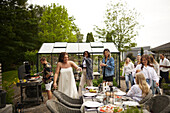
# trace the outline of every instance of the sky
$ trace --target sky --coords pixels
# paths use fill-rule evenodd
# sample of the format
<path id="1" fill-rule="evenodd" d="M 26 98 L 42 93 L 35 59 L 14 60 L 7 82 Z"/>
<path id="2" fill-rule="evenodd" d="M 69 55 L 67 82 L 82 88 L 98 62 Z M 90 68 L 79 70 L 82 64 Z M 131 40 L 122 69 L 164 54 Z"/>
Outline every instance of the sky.
<path id="1" fill-rule="evenodd" d="M 166 43 L 170 42 L 170 0 L 121 0 L 127 2 L 129 8 L 134 8 L 138 11 L 137 12 L 141 14 L 141 17 L 139 21 L 142 26 L 145 26 L 138 30 L 138 36 L 134 37 L 136 38 L 137 47 L 148 46 L 152 48 L 159 46 Z M 51 5 L 51 3 L 59 3 L 59 5 L 64 5 L 67 9 L 69 16 L 74 16 L 76 20 L 75 19 L 75 24 L 80 28 L 80 32 L 85 35 L 84 36 L 84 41 L 88 33 L 91 32 L 95 35 L 94 27 L 95 29 L 94 25 L 96 25 L 102 28 L 104 25 L 104 18 L 106 11 L 107 7 L 106 7 L 108 3 L 112 0 L 28 0 L 29 5 L 30 3 L 35 4 L 43 6 L 44 5 Z M 113 1 L 117 1 L 119 0 L 115 0 Z"/>

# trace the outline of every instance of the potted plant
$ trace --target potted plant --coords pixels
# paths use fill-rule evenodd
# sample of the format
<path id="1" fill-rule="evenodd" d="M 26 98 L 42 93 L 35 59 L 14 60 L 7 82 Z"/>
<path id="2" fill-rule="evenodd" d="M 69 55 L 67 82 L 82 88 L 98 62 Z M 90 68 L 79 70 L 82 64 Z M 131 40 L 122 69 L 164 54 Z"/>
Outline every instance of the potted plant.
<path id="1" fill-rule="evenodd" d="M 162 83 L 163 94 L 170 95 L 170 83 L 165 83 L 165 80 L 163 78 Z"/>

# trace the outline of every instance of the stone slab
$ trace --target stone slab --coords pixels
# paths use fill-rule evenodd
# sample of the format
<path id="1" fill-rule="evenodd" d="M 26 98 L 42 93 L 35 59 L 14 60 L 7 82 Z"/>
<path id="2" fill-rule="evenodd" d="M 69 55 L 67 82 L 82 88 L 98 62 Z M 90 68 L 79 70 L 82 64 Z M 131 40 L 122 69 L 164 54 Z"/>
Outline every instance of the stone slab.
<path id="1" fill-rule="evenodd" d="M 5 104 L 7 105 L 3 108 L 0 108 L 0 113 L 12 113 L 13 109 L 12 104 Z"/>

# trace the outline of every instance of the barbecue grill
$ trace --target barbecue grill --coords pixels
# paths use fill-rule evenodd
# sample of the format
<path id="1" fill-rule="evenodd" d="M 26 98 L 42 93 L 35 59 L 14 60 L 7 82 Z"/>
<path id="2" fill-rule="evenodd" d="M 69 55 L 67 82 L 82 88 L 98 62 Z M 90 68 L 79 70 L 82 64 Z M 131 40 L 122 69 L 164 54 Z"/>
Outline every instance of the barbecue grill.
<path id="1" fill-rule="evenodd" d="M 18 68 L 18 77 L 20 81 L 20 83 L 17 83 L 17 86 L 20 86 L 21 96 L 21 103 L 25 102 L 26 100 L 28 101 L 32 100 L 30 101 L 34 101 L 36 100 L 32 98 L 38 98 L 36 99 L 39 104 L 39 98 L 41 98 L 43 102 L 42 89 L 41 87 L 42 83 L 42 77 L 36 77 L 37 78 L 35 79 L 30 79 L 33 78 L 36 76 L 32 75 L 31 76 L 30 69 L 31 71 L 30 65 L 28 61 L 26 61 L 22 63 L 24 64 L 22 65 Z M 25 91 L 24 91 L 26 96 L 24 99 L 23 93 L 23 89 L 25 89 Z M 22 80 L 25 79 L 26 79 L 26 81 Z"/>
<path id="2" fill-rule="evenodd" d="M 23 79 L 29 79 L 27 78 L 31 77 L 30 72 L 31 68 L 29 63 L 30 62 L 26 61 L 22 63 L 24 64 L 20 66 L 18 70 L 18 77 L 20 80 Z"/>

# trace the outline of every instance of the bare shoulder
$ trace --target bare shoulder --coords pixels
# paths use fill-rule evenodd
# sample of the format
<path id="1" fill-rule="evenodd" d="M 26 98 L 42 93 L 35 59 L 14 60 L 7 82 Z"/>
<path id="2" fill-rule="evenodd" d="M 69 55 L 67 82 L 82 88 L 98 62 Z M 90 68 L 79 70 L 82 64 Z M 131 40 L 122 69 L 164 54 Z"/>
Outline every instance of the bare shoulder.
<path id="1" fill-rule="evenodd" d="M 57 66 L 61 67 L 62 63 L 60 61 L 59 63 L 58 61 Z"/>
<path id="2" fill-rule="evenodd" d="M 68 61 L 69 64 L 72 65 L 75 63 L 72 61 Z"/>

